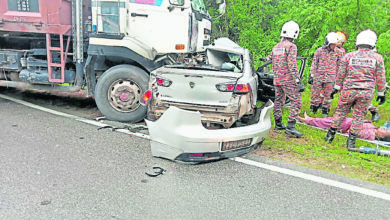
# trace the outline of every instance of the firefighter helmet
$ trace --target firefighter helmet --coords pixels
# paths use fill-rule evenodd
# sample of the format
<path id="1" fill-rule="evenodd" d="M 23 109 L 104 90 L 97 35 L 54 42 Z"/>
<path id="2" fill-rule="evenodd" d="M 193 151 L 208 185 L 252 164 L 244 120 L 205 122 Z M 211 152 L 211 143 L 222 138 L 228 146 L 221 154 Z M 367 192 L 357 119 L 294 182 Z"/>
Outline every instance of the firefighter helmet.
<path id="1" fill-rule="evenodd" d="M 327 46 L 327 47 L 331 44 L 335 44 L 339 43 L 341 39 L 340 35 L 335 32 L 329 32 L 325 38 L 325 46 Z"/>
<path id="2" fill-rule="evenodd" d="M 347 34 L 345 32 L 341 31 L 340 31 L 335 32 L 339 35 L 340 35 L 341 39 L 341 43 L 342 41 L 344 43 L 347 39 Z"/>
<path id="3" fill-rule="evenodd" d="M 356 46 L 363 45 L 369 45 L 370 47 L 375 48 L 377 40 L 377 36 L 375 32 L 369 29 L 368 29 L 359 33 L 356 38 Z"/>
<path id="4" fill-rule="evenodd" d="M 294 21 L 291 20 L 283 24 L 281 34 L 280 36 L 283 37 L 295 39 L 297 39 L 299 34 L 300 29 L 298 23 L 297 23 Z"/>

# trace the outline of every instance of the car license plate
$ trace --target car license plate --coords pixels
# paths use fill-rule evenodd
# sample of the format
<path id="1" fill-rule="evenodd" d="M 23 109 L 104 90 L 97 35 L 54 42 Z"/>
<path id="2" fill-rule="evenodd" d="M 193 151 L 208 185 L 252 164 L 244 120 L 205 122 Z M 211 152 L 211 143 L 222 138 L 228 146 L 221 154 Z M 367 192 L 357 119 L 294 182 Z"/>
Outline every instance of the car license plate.
<path id="1" fill-rule="evenodd" d="M 251 142 L 252 142 L 252 138 L 247 139 L 234 141 L 223 142 L 222 145 L 221 151 L 226 151 L 236 149 L 243 148 L 249 146 L 250 146 Z"/>

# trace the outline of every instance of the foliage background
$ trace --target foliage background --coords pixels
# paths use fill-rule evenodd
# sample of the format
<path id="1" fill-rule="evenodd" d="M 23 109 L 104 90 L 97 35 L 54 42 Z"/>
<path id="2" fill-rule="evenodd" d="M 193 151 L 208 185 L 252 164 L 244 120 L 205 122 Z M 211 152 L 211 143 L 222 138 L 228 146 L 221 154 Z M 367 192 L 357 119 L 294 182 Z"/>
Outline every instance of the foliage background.
<path id="1" fill-rule="evenodd" d="M 298 48 L 298 56 L 308 57 L 308 64 L 305 70 L 306 83 L 314 51 L 323 44 L 326 34 L 331 31 L 341 30 L 347 33 L 349 38 L 344 46 L 348 52 L 355 50 L 355 37 L 361 31 L 369 28 L 376 32 L 378 36 L 377 49 L 378 53 L 382 54 L 385 60 L 387 80 L 390 85 L 390 0 L 226 0 L 226 14 L 213 22 L 213 38 L 228 37 L 252 52 L 256 67 L 263 63 L 258 59 L 267 56 L 271 51 L 275 44 L 280 41 L 280 30 L 285 21 L 294 20 L 300 24 L 301 30 L 299 37 L 295 42 Z M 332 144 L 326 144 L 323 139 L 327 132 L 298 124 L 296 128 L 304 134 L 303 138 L 292 138 L 282 132 L 272 131 L 260 149 L 254 153 L 277 159 L 280 159 L 318 169 L 382 184 L 390 185 L 390 158 L 348 152 L 345 146 L 346 138 L 338 134 Z M 382 126 L 386 121 L 390 121 L 390 101 L 378 107 L 378 101 L 373 101 L 381 116 L 380 121 L 373 123 L 377 126 Z M 305 111 L 311 116 L 322 117 L 321 113 L 313 114 L 310 110 L 310 84 L 302 95 L 303 105 L 301 111 L 301 117 Z M 357 146 L 376 147 L 376 146 L 358 139 Z M 339 94 L 332 102 L 330 115 L 334 114 Z M 216 0 L 206 0 L 207 6 L 212 6 Z M 289 111 L 284 111 L 283 118 L 287 121 Z M 371 119 L 371 114 L 367 114 L 365 119 Z M 210 14 L 215 15 L 215 11 L 209 10 Z M 390 96 L 388 91 L 387 97 L 389 101 Z"/>
<path id="2" fill-rule="evenodd" d="M 355 38 L 358 33 L 363 30 L 369 28 L 376 32 L 378 36 L 377 50 L 385 59 L 387 80 L 390 82 L 390 0 L 281 0 L 226 0 L 226 13 L 219 19 L 213 22 L 213 37 L 228 37 L 242 46 L 249 49 L 253 54 L 256 66 L 260 65 L 259 58 L 267 56 L 271 51 L 274 45 L 280 41 L 280 31 L 283 24 L 289 20 L 295 20 L 300 24 L 301 30 L 299 37 L 295 42 L 298 48 L 298 56 L 304 56 L 309 58 L 309 65 L 306 71 L 309 71 L 312 57 L 316 49 L 322 45 L 327 32 L 341 30 L 348 34 L 348 40 L 344 46 L 349 53 L 355 49 Z M 210 5 L 215 0 L 206 0 L 206 4 Z M 209 12 L 213 15 L 213 10 Z"/>

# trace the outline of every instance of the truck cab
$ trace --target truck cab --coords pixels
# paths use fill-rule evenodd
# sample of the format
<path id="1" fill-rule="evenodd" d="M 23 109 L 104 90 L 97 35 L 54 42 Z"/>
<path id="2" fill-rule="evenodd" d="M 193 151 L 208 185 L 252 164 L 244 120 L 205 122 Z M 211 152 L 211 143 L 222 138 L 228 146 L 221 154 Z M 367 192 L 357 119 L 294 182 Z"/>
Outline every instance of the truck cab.
<path id="1" fill-rule="evenodd" d="M 100 0 L 92 0 L 92 33 L 90 34 L 87 66 L 95 66 L 92 71 L 96 71 L 88 82 L 88 88 L 96 88 L 89 91 L 90 95 L 94 95 L 99 110 L 110 119 L 120 121 L 128 121 L 135 122 L 143 119 L 146 114 L 146 108 L 140 105 L 138 101 L 147 88 L 149 79 L 149 73 L 156 69 L 165 65 L 180 64 L 190 57 L 205 57 L 205 47 L 209 46 L 210 42 L 212 17 L 208 14 L 203 0 L 120 0 L 116 1 Z"/>
<path id="2" fill-rule="evenodd" d="M 93 34 L 90 39 L 90 45 L 118 46 L 127 48 L 148 59 L 153 60 L 162 55 L 181 53 L 181 54 L 202 51 L 204 46 L 208 45 L 210 41 L 211 27 L 211 19 L 206 10 L 203 0 L 196 0 L 192 1 L 184 0 L 120 0 L 116 1 L 108 0 L 94 0 L 92 3 L 92 26 Z"/>
<path id="3" fill-rule="evenodd" d="M 0 86 L 44 91 L 67 92 L 79 92 L 85 89 L 86 95 L 94 98 L 99 109 L 107 119 L 126 122 L 136 122 L 145 118 L 146 108 L 140 105 L 139 100 L 141 96 L 147 89 L 150 72 L 165 65 L 179 64 L 188 59 L 197 59 L 205 56 L 205 48 L 210 44 L 211 26 L 212 19 L 207 11 L 203 0 L 44 0 L 0 0 L 0 63 L 4 63 L 0 67 Z"/>

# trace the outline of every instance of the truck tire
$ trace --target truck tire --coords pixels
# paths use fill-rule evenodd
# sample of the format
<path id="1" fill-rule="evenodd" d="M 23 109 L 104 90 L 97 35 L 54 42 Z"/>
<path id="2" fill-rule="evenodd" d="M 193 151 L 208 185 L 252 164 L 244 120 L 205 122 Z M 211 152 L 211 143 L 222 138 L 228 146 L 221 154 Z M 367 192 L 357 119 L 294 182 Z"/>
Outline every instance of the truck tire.
<path id="1" fill-rule="evenodd" d="M 117 121 L 134 123 L 143 120 L 147 112 L 147 107 L 139 104 L 143 94 L 148 89 L 149 76 L 145 71 L 135 66 L 129 65 L 118 65 L 107 70 L 99 79 L 95 88 L 95 101 L 100 111 L 107 119 Z"/>

